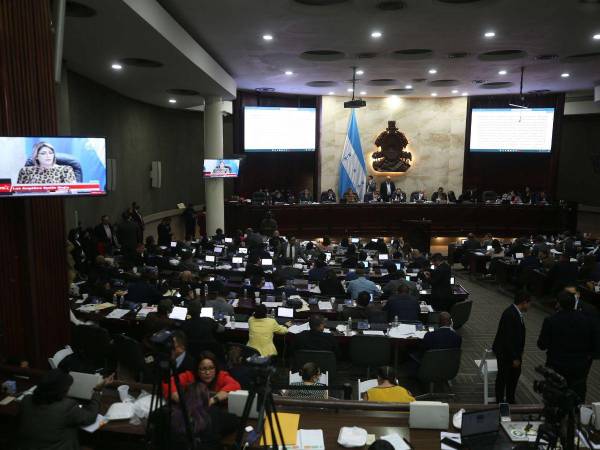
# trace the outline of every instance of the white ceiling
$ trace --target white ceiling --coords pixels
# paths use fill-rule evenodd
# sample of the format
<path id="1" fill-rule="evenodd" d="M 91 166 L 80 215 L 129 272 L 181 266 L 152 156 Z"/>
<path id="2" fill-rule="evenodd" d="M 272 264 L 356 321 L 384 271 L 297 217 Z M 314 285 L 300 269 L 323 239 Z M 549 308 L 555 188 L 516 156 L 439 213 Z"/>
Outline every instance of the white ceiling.
<path id="1" fill-rule="evenodd" d="M 600 81 L 600 40 L 593 40 L 591 36 L 600 32 L 600 3 L 591 4 L 576 0 L 482 0 L 464 4 L 450 4 L 437 0 L 404 0 L 405 8 L 398 11 L 382 11 L 376 7 L 382 0 L 348 0 L 331 6 L 306 6 L 290 0 L 158 0 L 167 12 L 230 74 L 241 89 L 271 88 L 286 93 L 350 95 L 346 92 L 353 64 L 364 70 L 357 91 L 367 91 L 367 97 L 386 95 L 387 89 L 414 85 L 412 96 L 428 96 L 434 91 L 440 96 L 449 96 L 454 89 L 474 95 L 483 95 L 519 92 L 520 66 L 526 66 L 524 91 L 542 90 L 565 91 L 589 89 Z M 139 20 L 125 12 L 124 0 L 79 0 L 99 10 L 97 16 L 85 19 L 72 18 L 68 19 L 65 53 L 69 66 L 127 95 L 154 103 L 164 103 L 164 88 L 187 86 L 203 92 L 212 91 L 203 85 L 215 80 L 199 80 L 176 52 L 148 29 L 140 36 L 132 35 L 132 26 Z M 110 59 L 121 55 L 148 57 L 165 63 L 162 69 L 141 69 L 115 77 L 107 67 Z M 482 61 L 477 55 L 496 50 L 522 50 L 527 54 L 522 58 L 504 61 Z M 344 53 L 344 58 L 336 61 L 312 61 L 301 58 L 300 53 L 310 50 L 336 50 Z M 429 58 L 420 60 L 403 60 L 392 56 L 392 52 L 404 49 L 430 49 L 434 52 Z M 512 81 L 512 86 L 500 89 L 484 89 L 472 80 L 491 82 Z M 458 80 L 458 85 L 450 87 L 433 87 L 427 83 L 436 80 Z M 331 81 L 338 84 L 333 87 L 311 87 L 305 84 L 312 81 Z M 369 81 L 376 79 L 392 79 L 389 86 L 372 86 Z M 454 52 L 468 52 L 468 57 L 450 60 L 447 55 Z M 598 53 L 594 57 L 569 60 L 568 55 Z M 355 55 L 367 52 L 377 54 L 373 59 L 359 59 Z M 535 58 L 543 54 L 556 54 L 558 58 L 544 61 Z M 377 40 L 370 38 L 372 30 L 380 30 L 384 36 Z M 482 36 L 488 29 L 496 32 L 494 40 Z M 261 38 L 266 32 L 275 38 L 268 43 Z M 439 72 L 433 76 L 428 73 L 429 68 L 436 68 Z M 500 69 L 509 71 L 504 77 L 497 74 Z M 284 70 L 293 70 L 293 76 L 284 75 Z M 569 78 L 560 78 L 563 72 L 571 73 Z"/>

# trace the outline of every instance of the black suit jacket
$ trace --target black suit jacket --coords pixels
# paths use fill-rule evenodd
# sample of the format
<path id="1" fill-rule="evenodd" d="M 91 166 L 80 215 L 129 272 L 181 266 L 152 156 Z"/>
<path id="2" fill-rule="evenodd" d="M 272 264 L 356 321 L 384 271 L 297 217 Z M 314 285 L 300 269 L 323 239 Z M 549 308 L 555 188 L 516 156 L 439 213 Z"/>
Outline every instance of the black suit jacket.
<path id="1" fill-rule="evenodd" d="M 492 348 L 498 359 L 508 361 L 521 360 L 524 348 L 526 332 L 524 324 L 519 313 L 514 305 L 510 305 L 502 314 Z"/>
<path id="2" fill-rule="evenodd" d="M 593 323 L 591 319 L 581 312 L 577 311 L 566 311 L 562 310 L 545 319 L 537 343 L 540 350 L 547 350 L 547 365 L 560 370 L 562 368 L 571 369 L 584 368 L 591 363 L 591 358 L 595 350 L 596 343 Z"/>
<path id="3" fill-rule="evenodd" d="M 297 335 L 294 339 L 292 346 L 292 351 L 296 352 L 300 350 L 308 350 L 331 351 L 335 353 L 337 357 L 339 354 L 338 344 L 336 338 L 330 334 L 318 331 L 306 330 Z"/>
<path id="4" fill-rule="evenodd" d="M 400 321 L 419 321 L 420 307 L 417 299 L 409 294 L 395 294 L 390 297 L 383 309 L 388 312 L 388 320 L 391 321 L 397 316 Z"/>
<path id="5" fill-rule="evenodd" d="M 319 282 L 319 288 L 322 295 L 327 296 L 345 296 L 345 291 L 341 282 L 339 279 L 324 279 Z"/>
<path id="6" fill-rule="evenodd" d="M 115 243 L 115 236 L 116 238 L 114 227 L 110 224 L 109 227 L 111 232 L 112 238 L 111 240 L 107 235 L 103 224 L 98 224 L 94 229 L 94 233 L 96 237 L 98 240 L 107 244 L 112 245 Z"/>
<path id="7" fill-rule="evenodd" d="M 182 328 L 189 341 L 216 341 L 216 337 L 215 335 L 219 329 L 219 323 L 208 317 L 194 317 L 184 321 Z"/>
<path id="8" fill-rule="evenodd" d="M 332 193 L 330 198 L 328 192 L 323 192 L 320 197 L 320 202 L 337 202 L 335 193 Z"/>
<path id="9" fill-rule="evenodd" d="M 388 195 L 387 189 L 387 185 L 386 181 L 385 181 L 380 184 L 380 197 L 382 201 L 386 202 L 390 201 L 392 195 L 395 191 L 395 186 L 394 182 L 390 182 L 390 195 Z"/>
<path id="10" fill-rule="evenodd" d="M 448 311 L 452 305 L 452 291 L 450 282 L 451 274 L 450 266 L 445 262 L 439 265 L 438 265 L 436 269 L 431 271 L 431 277 L 429 281 L 431 285 L 431 301 L 432 305 L 436 311 Z"/>
<path id="11" fill-rule="evenodd" d="M 460 348 L 462 344 L 462 337 L 456 333 L 453 329 L 445 327 L 426 333 L 422 343 L 422 347 L 425 351 L 430 350 Z"/>

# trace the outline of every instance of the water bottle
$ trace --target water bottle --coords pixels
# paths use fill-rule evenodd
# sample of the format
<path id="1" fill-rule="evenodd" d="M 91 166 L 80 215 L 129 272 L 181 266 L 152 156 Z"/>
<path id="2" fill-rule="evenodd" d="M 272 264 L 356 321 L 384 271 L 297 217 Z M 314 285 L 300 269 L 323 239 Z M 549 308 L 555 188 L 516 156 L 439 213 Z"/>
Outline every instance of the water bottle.
<path id="1" fill-rule="evenodd" d="M 117 295 L 115 294 L 113 294 L 112 304 L 116 306 L 117 308 L 118 306 L 118 302 Z"/>
<path id="2" fill-rule="evenodd" d="M 248 292 L 247 288 L 244 288 L 243 293 L 244 298 L 247 298 L 248 296 Z"/>
<path id="3" fill-rule="evenodd" d="M 398 316 L 396 315 L 395 314 L 394 319 L 392 324 L 392 328 L 394 328 L 398 327 L 399 323 Z"/>
<path id="4" fill-rule="evenodd" d="M 351 335 L 352 327 L 352 318 L 350 317 L 348 317 L 346 330 L 346 334 L 349 336 Z"/>
<path id="5" fill-rule="evenodd" d="M 235 329 L 236 325 L 235 324 L 235 319 L 234 315 L 230 315 L 230 323 L 229 321 L 231 329 Z"/>
<path id="6" fill-rule="evenodd" d="M 281 295 L 283 306 L 287 305 L 286 304 L 287 298 L 285 290 L 282 293 L 282 297 Z"/>

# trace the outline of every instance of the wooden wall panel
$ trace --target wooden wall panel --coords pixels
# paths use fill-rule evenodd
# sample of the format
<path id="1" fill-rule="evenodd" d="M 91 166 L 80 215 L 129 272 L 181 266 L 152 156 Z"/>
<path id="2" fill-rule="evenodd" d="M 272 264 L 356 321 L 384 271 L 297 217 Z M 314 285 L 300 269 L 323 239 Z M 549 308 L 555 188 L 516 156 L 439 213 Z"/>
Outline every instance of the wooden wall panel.
<path id="1" fill-rule="evenodd" d="M 4 332 L 0 346 L 0 354 L 22 355 L 38 366 L 47 367 L 46 357 L 68 342 L 70 332 L 67 299 L 68 287 L 67 282 L 63 200 L 59 198 L 19 199 L 0 199 L 0 251 L 5 267 L 0 267 L 0 323 Z M 50 1 L 42 0 L 0 0 L 0 136 L 54 135 L 58 129 L 55 103 L 55 88 L 52 76 L 53 37 L 51 27 Z"/>

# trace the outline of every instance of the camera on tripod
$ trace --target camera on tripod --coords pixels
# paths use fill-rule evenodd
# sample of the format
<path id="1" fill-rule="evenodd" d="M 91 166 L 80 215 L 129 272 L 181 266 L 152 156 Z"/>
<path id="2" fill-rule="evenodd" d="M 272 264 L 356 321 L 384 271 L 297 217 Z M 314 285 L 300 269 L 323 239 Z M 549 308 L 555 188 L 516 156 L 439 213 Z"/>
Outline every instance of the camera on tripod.
<path id="1" fill-rule="evenodd" d="M 575 392 L 568 388 L 568 384 L 564 377 L 547 367 L 541 366 L 535 367 L 535 371 L 544 376 L 544 380 L 535 380 L 533 384 L 534 391 L 542 395 L 545 407 L 557 408 L 561 411 L 566 412 L 576 407 L 578 403 L 578 399 Z"/>

